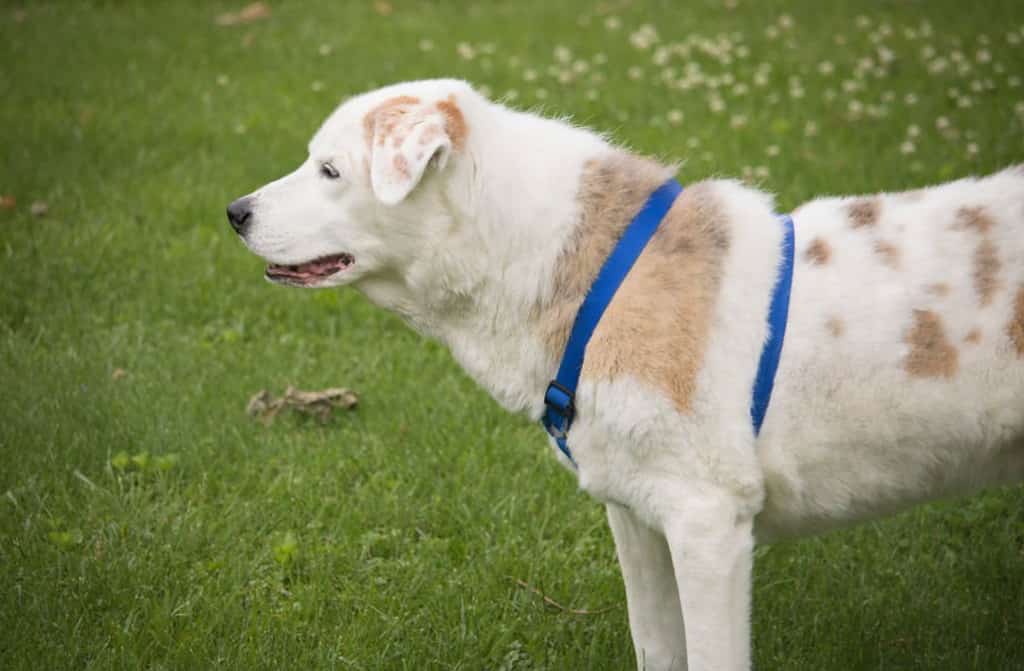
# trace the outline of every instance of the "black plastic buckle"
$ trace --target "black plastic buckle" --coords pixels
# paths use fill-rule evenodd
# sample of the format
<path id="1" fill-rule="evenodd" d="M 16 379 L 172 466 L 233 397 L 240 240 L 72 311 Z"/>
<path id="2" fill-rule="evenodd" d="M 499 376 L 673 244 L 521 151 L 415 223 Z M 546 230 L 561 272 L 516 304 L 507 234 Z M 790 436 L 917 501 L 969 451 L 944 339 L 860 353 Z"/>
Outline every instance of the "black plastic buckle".
<path id="1" fill-rule="evenodd" d="M 556 424 L 550 417 L 546 423 L 550 434 L 557 439 L 564 439 L 575 416 L 576 410 L 574 402 L 574 393 L 570 390 L 556 381 L 551 381 L 545 393 L 544 402 L 550 414 L 558 416 L 562 421 Z M 563 404 L 561 398 L 552 398 L 551 393 L 552 389 L 559 391 L 568 399 L 568 404 Z"/>

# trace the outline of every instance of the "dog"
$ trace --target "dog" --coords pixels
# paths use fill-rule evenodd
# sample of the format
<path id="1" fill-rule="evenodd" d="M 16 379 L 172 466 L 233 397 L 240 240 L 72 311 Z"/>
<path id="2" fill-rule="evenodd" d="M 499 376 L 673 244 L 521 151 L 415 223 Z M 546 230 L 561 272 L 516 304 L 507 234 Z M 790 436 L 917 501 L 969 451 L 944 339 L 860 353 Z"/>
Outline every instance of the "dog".
<path id="1" fill-rule="evenodd" d="M 816 199 L 794 210 L 795 253 L 787 328 L 770 407 L 759 434 L 751 426 L 750 402 L 759 356 L 769 334 L 768 307 L 779 273 L 783 232 L 769 195 L 730 179 L 686 184 L 605 311 L 586 349 L 569 443 L 575 464 L 552 445 L 553 454 L 578 478 L 579 486 L 605 504 L 624 579 L 630 626 L 639 669 L 749 670 L 752 551 L 756 543 L 815 533 L 898 511 L 916 503 L 1024 479 L 1024 165 L 981 179 L 971 178 L 904 193 Z M 676 168 L 623 150 L 592 131 L 490 102 L 461 80 L 430 80 L 397 84 L 352 98 L 330 115 L 309 144 L 309 157 L 297 170 L 230 204 L 227 218 L 248 249 L 267 260 L 266 278 L 277 284 L 311 288 L 354 286 L 376 304 L 400 314 L 413 328 L 445 343 L 461 366 L 505 408 L 538 419 L 577 311 L 614 243 L 651 194 Z"/>

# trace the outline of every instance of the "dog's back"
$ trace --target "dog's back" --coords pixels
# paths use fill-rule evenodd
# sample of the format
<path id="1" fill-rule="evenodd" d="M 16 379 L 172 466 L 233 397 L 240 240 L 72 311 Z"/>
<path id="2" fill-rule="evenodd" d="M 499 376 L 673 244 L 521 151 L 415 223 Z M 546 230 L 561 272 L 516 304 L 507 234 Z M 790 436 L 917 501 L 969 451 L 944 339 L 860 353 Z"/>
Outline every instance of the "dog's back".
<path id="1" fill-rule="evenodd" d="M 758 524 L 765 537 L 812 531 L 889 512 L 923 500 L 1024 478 L 1024 168 L 1019 166 L 983 179 L 968 179 L 907 193 L 815 200 L 796 210 L 797 254 L 789 328 L 775 395 L 758 447 L 766 473 L 767 502 Z"/>

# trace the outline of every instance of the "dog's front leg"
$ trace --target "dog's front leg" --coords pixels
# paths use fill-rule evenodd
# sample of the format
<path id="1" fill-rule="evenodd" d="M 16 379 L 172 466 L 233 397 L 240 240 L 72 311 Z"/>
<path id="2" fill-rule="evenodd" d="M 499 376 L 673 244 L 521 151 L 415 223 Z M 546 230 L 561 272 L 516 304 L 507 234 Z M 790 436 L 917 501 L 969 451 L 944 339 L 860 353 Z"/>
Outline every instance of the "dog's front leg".
<path id="1" fill-rule="evenodd" d="M 629 510 L 617 504 L 609 503 L 607 509 L 609 524 L 612 531 L 625 585 L 630 626 L 638 667 L 642 671 L 685 671 L 687 667 L 684 627 L 671 555 L 665 537 L 660 533 L 646 526 Z"/>
<path id="2" fill-rule="evenodd" d="M 723 491 L 701 488 L 700 492 L 677 499 L 663 527 L 670 550 L 685 623 L 687 659 L 690 671 L 748 671 L 750 667 L 750 598 L 753 546 L 752 517 L 742 511 L 734 497 Z"/>

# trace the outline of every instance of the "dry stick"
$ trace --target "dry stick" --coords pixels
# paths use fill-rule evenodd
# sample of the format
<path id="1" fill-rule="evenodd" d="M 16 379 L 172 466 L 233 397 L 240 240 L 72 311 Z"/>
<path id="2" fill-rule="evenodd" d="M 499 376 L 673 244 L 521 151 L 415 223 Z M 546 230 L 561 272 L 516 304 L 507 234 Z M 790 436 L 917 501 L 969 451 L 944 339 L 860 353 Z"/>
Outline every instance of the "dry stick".
<path id="1" fill-rule="evenodd" d="M 616 609 L 619 605 L 613 605 L 596 610 L 575 609 L 566 607 L 560 604 L 537 588 L 520 579 L 515 579 L 516 584 L 521 587 L 529 590 L 542 597 L 544 602 L 562 611 L 577 615 L 598 615 Z"/>

